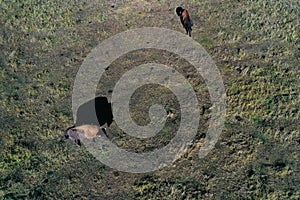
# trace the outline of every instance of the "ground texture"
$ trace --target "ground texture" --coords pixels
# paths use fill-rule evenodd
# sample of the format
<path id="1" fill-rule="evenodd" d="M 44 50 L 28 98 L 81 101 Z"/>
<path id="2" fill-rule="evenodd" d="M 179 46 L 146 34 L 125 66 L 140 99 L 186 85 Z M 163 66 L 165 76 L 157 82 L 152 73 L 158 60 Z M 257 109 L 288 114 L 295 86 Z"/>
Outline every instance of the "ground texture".
<path id="1" fill-rule="evenodd" d="M 300 72 L 299 68 L 300 46 L 299 28 L 300 4 L 298 0 L 254 0 L 248 1 L 232 0 L 178 1 L 154 0 L 114 1 L 86 0 L 80 1 L 38 0 L 12 1 L 0 0 L 0 155 L 0 199 L 271 199 L 300 199 L 300 152 L 299 148 L 300 138 L 299 128 L 300 120 Z M 155 172 L 144 174 L 134 174 L 119 172 L 104 165 L 98 161 L 83 147 L 79 148 L 72 143 L 64 140 L 63 133 L 66 128 L 73 125 L 71 100 L 74 78 L 85 57 L 97 44 L 115 34 L 133 28 L 157 26 L 185 33 L 174 10 L 179 4 L 188 8 L 194 22 L 192 37 L 203 46 L 212 57 L 221 73 L 228 97 L 225 127 L 215 148 L 201 161 L 197 154 L 205 136 L 209 114 L 210 103 L 206 87 L 201 77 L 192 70 L 187 62 L 170 53 L 147 50 L 130 53 L 116 60 L 111 66 L 98 90 L 98 95 L 109 95 L 109 91 L 104 91 L 103 83 L 112 87 L 122 72 L 146 61 L 155 61 L 172 66 L 184 75 L 195 89 L 201 106 L 201 126 L 189 150 L 179 159 L 171 165 Z M 116 128 L 109 137 L 120 147 L 134 151 L 150 151 L 154 148 L 163 146 L 171 140 L 179 123 L 178 103 L 170 91 L 164 88 L 148 85 L 136 92 L 132 99 L 132 117 L 140 124 L 148 124 L 147 108 L 154 103 L 161 103 L 174 114 L 159 135 L 149 140 L 140 140 L 128 137 Z M 153 92 L 154 102 L 141 92 L 146 89 Z"/>

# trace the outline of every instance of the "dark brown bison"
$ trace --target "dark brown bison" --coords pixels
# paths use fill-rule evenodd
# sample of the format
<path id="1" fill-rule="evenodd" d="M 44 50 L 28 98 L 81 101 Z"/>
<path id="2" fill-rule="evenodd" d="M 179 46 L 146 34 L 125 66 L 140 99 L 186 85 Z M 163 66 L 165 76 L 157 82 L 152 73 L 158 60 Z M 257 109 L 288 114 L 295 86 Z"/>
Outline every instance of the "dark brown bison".
<path id="1" fill-rule="evenodd" d="M 185 29 L 187 34 L 191 37 L 191 34 L 193 23 L 190 16 L 189 12 L 185 9 L 181 7 L 177 7 L 176 10 L 177 15 L 180 17 L 180 20 L 182 24 Z"/>

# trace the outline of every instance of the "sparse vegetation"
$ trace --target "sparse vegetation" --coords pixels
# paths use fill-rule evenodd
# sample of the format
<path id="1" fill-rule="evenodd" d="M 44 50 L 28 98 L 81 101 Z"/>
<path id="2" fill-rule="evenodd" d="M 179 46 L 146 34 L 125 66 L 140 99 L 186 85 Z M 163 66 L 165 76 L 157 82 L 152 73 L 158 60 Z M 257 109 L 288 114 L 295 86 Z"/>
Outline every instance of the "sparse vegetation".
<path id="1" fill-rule="evenodd" d="M 207 89 L 201 77 L 195 73 L 189 63 L 167 52 L 156 52 L 152 50 L 132 52 L 112 63 L 102 82 L 99 83 L 97 93 L 101 95 L 111 95 L 102 88 L 112 88 L 121 73 L 146 61 L 156 61 L 173 67 L 185 76 L 195 89 L 203 114 L 197 136 L 188 152 L 172 165 L 148 174 L 133 174 L 118 172 L 100 163 L 84 148 L 77 147 L 63 138 L 63 131 L 73 124 L 71 105 L 71 96 L 74 79 L 79 68 L 86 56 L 96 45 L 110 36 L 132 28 L 156 26 L 176 30 L 184 33 L 174 10 L 182 1 L 142 0 L 103 1 L 13 0 L 0 0 L 0 143 L 0 199 L 258 199 L 300 199 L 299 121 L 300 117 L 299 56 L 300 39 L 299 24 L 300 2 L 295 0 L 255 0 L 247 1 L 231 0 L 215 1 L 211 0 L 201 1 L 192 0 L 184 5 L 189 10 L 194 23 L 193 38 L 206 48 L 220 70 L 225 86 L 228 99 L 227 116 L 224 129 L 215 149 L 201 161 L 198 157 L 198 151 L 203 141 L 209 116 L 210 103 Z M 180 121 L 178 103 L 169 90 L 159 87 L 150 90 L 155 103 L 162 103 L 168 111 L 172 111 L 175 117 L 167 120 L 166 126 L 157 137 L 147 140 L 140 140 L 125 136 L 121 130 L 116 129 L 110 137 L 118 146 L 135 151 L 150 151 L 154 148 L 164 146 L 171 138 Z M 139 123 L 144 124 L 149 122 L 148 115 L 143 113 L 147 108 L 138 106 L 154 103 L 138 90 L 131 102 L 138 107 L 132 107 L 133 118 Z"/>

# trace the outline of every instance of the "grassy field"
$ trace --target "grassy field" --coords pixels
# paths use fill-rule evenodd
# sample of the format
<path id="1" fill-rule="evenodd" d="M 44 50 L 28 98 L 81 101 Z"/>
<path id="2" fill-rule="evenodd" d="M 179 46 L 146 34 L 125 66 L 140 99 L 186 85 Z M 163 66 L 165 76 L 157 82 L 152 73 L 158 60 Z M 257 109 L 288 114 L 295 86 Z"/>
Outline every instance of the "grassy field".
<path id="1" fill-rule="evenodd" d="M 296 0 L 252 0 L 248 1 L 234 0 L 177 1 L 155 0 L 113 0 L 108 1 L 92 0 L 73 1 L 45 0 L 0 0 L 0 154 L 0 199 L 260 199 L 265 200 L 300 199 L 300 128 L 300 61 L 300 2 Z M 189 64 L 182 59 L 178 65 L 178 56 L 165 52 L 158 52 L 151 50 L 132 52 L 116 60 L 112 65 L 103 83 L 99 83 L 98 95 L 109 95 L 108 91 L 102 90 L 104 84 L 112 86 L 123 72 L 146 61 L 155 60 L 173 67 L 183 74 L 195 88 L 202 110 L 201 126 L 191 147 L 184 156 L 169 166 L 154 172 L 143 174 L 131 174 L 114 170 L 97 161 L 84 147 L 79 148 L 63 138 L 64 129 L 73 125 L 71 105 L 72 88 L 76 74 L 87 54 L 102 41 L 113 35 L 129 29 L 143 27 L 162 27 L 185 33 L 174 10 L 178 5 L 183 5 L 190 11 L 194 24 L 192 37 L 203 46 L 212 57 L 221 73 L 225 85 L 228 105 L 225 126 L 217 145 L 204 159 L 198 159 L 198 152 L 203 140 L 207 126 L 210 103 L 202 78 L 191 70 Z M 161 103 L 174 109 L 175 119 L 169 120 L 160 135 L 146 141 L 128 137 L 116 128 L 110 136 L 118 146 L 135 151 L 144 151 L 163 146 L 170 141 L 180 123 L 177 99 L 166 89 L 158 87 L 150 90 L 156 102 L 148 101 L 147 95 L 142 94 L 143 89 L 135 93 L 132 102 L 133 118 L 141 124 L 149 122 L 144 105 L 148 106 L 152 103 Z"/>

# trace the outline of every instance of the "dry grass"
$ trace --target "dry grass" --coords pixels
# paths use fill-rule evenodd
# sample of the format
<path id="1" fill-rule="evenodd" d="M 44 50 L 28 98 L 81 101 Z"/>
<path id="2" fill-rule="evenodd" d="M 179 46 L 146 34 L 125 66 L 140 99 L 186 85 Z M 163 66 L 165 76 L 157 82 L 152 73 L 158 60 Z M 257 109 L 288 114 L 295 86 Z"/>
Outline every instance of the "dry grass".
<path id="1" fill-rule="evenodd" d="M 300 199 L 299 154 L 299 121 L 300 117 L 299 78 L 299 15 L 300 3 L 294 0 L 282 1 L 227 1 L 185 1 L 194 21 L 193 39 L 205 47 L 216 63 L 223 77 L 228 98 L 228 109 L 225 128 L 215 149 L 204 160 L 199 160 L 197 152 L 205 134 L 210 103 L 207 97 L 207 91 L 200 77 L 187 70 L 189 65 L 175 56 L 164 53 L 158 55 L 154 52 L 136 52 L 113 63 L 110 69 L 117 69 L 108 75 L 108 85 L 113 86 L 121 72 L 141 63 L 146 59 L 164 62 L 179 70 L 183 75 L 191 77 L 190 81 L 197 90 L 199 101 L 203 106 L 203 118 L 201 122 L 204 126 L 200 128 L 191 149 L 173 165 L 152 173 L 138 175 L 119 172 L 105 166 L 96 160 L 83 148 L 78 148 L 62 138 L 63 131 L 73 124 L 71 109 L 71 100 L 72 86 L 77 71 L 85 57 L 97 44 L 110 36 L 128 29 L 146 26 L 157 26 L 184 32 L 174 11 L 179 2 L 161 0 L 125 1 L 46 1 L 1 1 L 0 2 L 0 115 L 0 199 L 139 199 Z M 141 141 L 123 136 L 120 130 L 111 135 L 118 146 L 136 151 L 148 151 L 169 141 L 178 123 L 178 119 L 168 122 L 166 127 L 159 136 L 147 141 Z M 176 113 L 176 100 L 167 95 L 160 97 L 160 102 Z M 132 115 L 143 124 L 150 120 L 143 114 L 144 108 L 136 107 Z M 137 92 L 133 103 L 138 105 L 148 102 Z M 163 89 L 155 88 L 152 95 L 157 98 Z M 103 85 L 99 84 L 99 94 L 108 94 L 101 90 Z M 241 121 L 237 120 L 236 116 L 241 116 Z"/>

